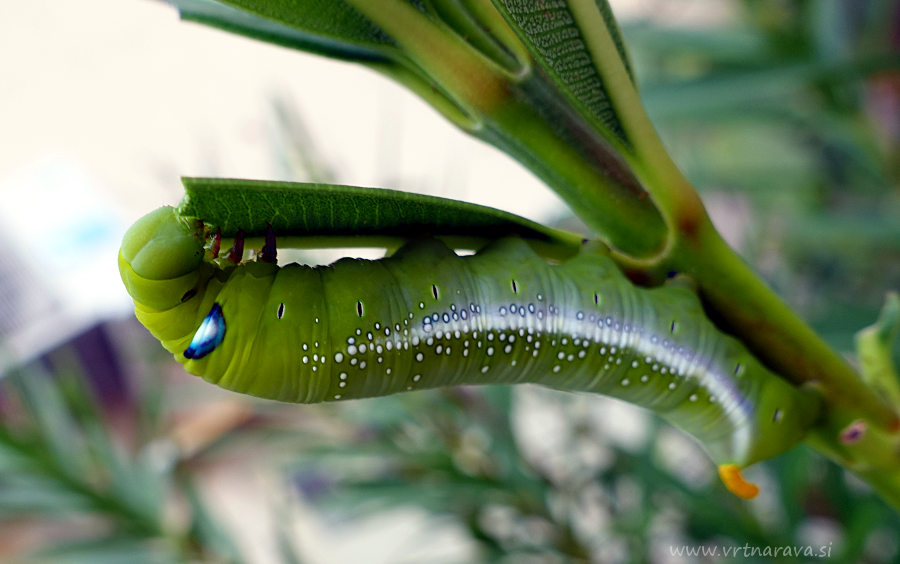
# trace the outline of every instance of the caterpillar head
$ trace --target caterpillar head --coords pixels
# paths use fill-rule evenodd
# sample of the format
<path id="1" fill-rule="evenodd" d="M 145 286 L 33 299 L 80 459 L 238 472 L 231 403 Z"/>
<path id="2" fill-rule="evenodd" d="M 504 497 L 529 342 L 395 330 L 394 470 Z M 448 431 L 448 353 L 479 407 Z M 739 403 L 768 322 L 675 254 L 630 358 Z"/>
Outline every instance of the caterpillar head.
<path id="1" fill-rule="evenodd" d="M 124 235 L 118 259 L 120 274 L 127 290 L 136 303 L 147 308 L 162 311 L 179 305 L 196 287 L 202 272 L 204 245 L 202 228 L 177 214 L 173 207 L 166 206 L 149 213 L 137 221 Z"/>

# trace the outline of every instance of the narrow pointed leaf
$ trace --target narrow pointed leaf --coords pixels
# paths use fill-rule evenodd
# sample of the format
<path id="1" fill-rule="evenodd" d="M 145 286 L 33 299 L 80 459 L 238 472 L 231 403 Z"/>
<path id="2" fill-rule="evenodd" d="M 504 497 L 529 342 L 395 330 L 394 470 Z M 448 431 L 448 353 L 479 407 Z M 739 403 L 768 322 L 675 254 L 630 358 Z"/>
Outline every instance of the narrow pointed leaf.
<path id="1" fill-rule="evenodd" d="M 271 2 L 259 2 L 244 0 L 222 2 L 211 0 L 167 0 L 177 8 L 182 19 L 201 23 L 272 43 L 346 60 L 369 61 L 386 61 L 392 58 L 389 53 L 394 49 L 390 38 L 377 27 L 340 0 L 282 0 Z"/>
<path id="2" fill-rule="evenodd" d="M 500 210 L 454 200 L 390 190 L 323 184 L 204 178 L 183 178 L 186 194 L 179 208 L 180 215 L 198 218 L 221 229 L 224 237 L 232 236 L 241 228 L 248 237 L 263 236 L 269 223 L 279 237 L 326 238 L 343 238 L 343 246 L 385 246 L 385 242 L 401 242 L 412 237 L 431 236 L 463 239 L 460 246 L 515 235 L 531 240 L 548 256 L 565 257 L 576 253 L 583 239 L 578 235 L 553 229 Z M 307 246 L 324 246 L 321 241 L 310 241 Z"/>

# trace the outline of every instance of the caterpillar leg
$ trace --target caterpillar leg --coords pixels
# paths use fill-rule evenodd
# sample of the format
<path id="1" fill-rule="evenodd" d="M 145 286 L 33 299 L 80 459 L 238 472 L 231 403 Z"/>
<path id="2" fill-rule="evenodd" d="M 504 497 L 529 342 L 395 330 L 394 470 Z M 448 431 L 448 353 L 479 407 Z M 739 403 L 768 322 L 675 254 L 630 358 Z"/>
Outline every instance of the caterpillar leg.
<path id="1" fill-rule="evenodd" d="M 226 255 L 226 258 L 231 262 L 236 265 L 241 263 L 243 257 L 245 237 L 243 229 L 239 229 L 235 236 L 233 245 Z"/>
<path id="2" fill-rule="evenodd" d="M 755 485 L 745 480 L 740 472 L 740 468 L 734 464 L 723 464 L 718 467 L 719 475 L 727 489 L 739 497 L 746 499 L 753 499 L 759 492 L 759 488 Z"/>

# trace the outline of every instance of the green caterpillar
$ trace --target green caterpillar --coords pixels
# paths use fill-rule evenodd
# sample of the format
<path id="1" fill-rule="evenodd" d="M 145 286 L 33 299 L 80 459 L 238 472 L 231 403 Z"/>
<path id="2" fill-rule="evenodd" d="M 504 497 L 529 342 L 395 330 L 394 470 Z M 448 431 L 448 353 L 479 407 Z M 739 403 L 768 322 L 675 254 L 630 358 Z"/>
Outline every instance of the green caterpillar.
<path id="1" fill-rule="evenodd" d="M 696 296 L 687 288 L 671 286 L 647 290 L 630 285 L 601 247 L 587 244 L 577 256 L 557 266 L 550 265 L 519 238 L 499 239 L 472 256 L 458 256 L 435 239 L 410 242 L 388 258 L 375 261 L 343 259 L 325 267 L 274 264 L 274 241 L 268 241 L 261 260 L 223 266 L 204 257 L 204 227 L 164 206 L 141 219 L 125 234 L 119 257 L 121 276 L 135 303 L 136 316 L 190 372 L 229 390 L 282 401 L 306 403 L 370 397 L 405 391 L 466 384 L 535 383 L 558 389 L 602 393 L 648 408 L 700 440 L 719 467 L 724 481 L 738 496 L 753 497 L 756 487 L 743 481 L 738 469 L 786 451 L 803 438 L 816 415 L 817 403 L 768 371 L 736 340 L 720 333 L 705 317 Z"/>

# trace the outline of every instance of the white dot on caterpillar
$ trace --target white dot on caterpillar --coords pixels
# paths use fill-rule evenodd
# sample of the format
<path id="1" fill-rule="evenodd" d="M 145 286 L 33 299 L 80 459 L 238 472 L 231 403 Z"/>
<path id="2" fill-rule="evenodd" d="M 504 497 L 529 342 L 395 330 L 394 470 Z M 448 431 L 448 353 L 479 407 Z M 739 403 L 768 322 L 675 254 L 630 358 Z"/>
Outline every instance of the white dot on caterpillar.
<path id="1" fill-rule="evenodd" d="M 697 401 L 698 397 L 697 394 L 691 394 L 689 397 L 689 401 L 693 402 Z"/>
<path id="2" fill-rule="evenodd" d="M 571 362 L 573 361 L 575 357 L 573 354 L 568 354 L 566 358 L 567 361 Z"/>
<path id="3" fill-rule="evenodd" d="M 554 365 L 552 369 L 553 372 L 556 373 L 560 372 L 561 368 L 561 366 L 557 364 L 558 365 Z"/>
<path id="4" fill-rule="evenodd" d="M 314 362 L 317 362 L 319 359 L 318 354 L 314 354 L 312 358 Z"/>
<path id="5" fill-rule="evenodd" d="M 708 401 L 711 403 L 715 403 L 716 401 L 716 400 L 715 396 L 709 396 Z"/>
<path id="6" fill-rule="evenodd" d="M 415 357 L 416 361 L 421 362 L 424 360 L 424 356 L 423 353 L 419 352 L 415 355 Z"/>
<path id="7" fill-rule="evenodd" d="M 385 373 L 388 375 L 390 375 L 392 371 L 392 369 L 390 368 L 386 368 Z"/>
<path id="8" fill-rule="evenodd" d="M 343 381 L 339 382 L 339 387 L 344 388 L 342 387 L 346 387 L 347 383 L 346 381 Z"/>
<path id="9" fill-rule="evenodd" d="M 507 354 L 510 354 L 512 350 L 512 345 L 507 344 L 504 348 L 504 352 Z"/>
<path id="10" fill-rule="evenodd" d="M 439 344 L 435 348 L 435 353 L 437 354 L 441 354 L 443 350 L 443 346 Z"/>
<path id="11" fill-rule="evenodd" d="M 381 354 L 383 352 L 383 348 L 382 345 L 378 345 L 375 347 L 375 351 L 377 354 Z"/>
<path id="12" fill-rule="evenodd" d="M 356 346 L 354 345 L 350 345 L 347 349 L 347 353 L 352 356 L 357 354 L 358 350 Z"/>
<path id="13" fill-rule="evenodd" d="M 367 332 L 366 336 L 369 341 L 373 340 L 374 336 L 372 332 Z"/>
<path id="14" fill-rule="evenodd" d="M 309 357 L 305 355 L 301 359 L 303 363 L 306 364 L 309 362 Z"/>
<path id="15" fill-rule="evenodd" d="M 421 374 L 415 374 L 413 377 L 413 381 L 415 382 L 419 382 L 421 378 Z"/>
<path id="16" fill-rule="evenodd" d="M 494 352 L 494 348 L 491 346 L 489 346 L 486 350 L 487 357 L 488 356 L 492 356 Z"/>
<path id="17" fill-rule="evenodd" d="M 385 349 L 389 351 L 391 351 L 392 350 L 394 346 L 393 341 L 390 341 L 390 340 L 385 343 Z"/>
<path id="18" fill-rule="evenodd" d="M 645 383 L 649 381 L 649 376 L 645 374 L 641 376 L 640 381 L 643 383 Z"/>
<path id="19" fill-rule="evenodd" d="M 413 346 L 417 346 L 420 344 L 420 340 L 419 337 L 415 336 L 413 336 L 411 340 L 411 342 Z"/>
<path id="20" fill-rule="evenodd" d="M 490 367 L 486 365 L 481 368 L 481 372 L 484 373 L 488 372 L 489 368 Z"/>
<path id="21" fill-rule="evenodd" d="M 335 394 L 334 397 L 334 399 L 341 399 L 341 394 Z"/>
<path id="22" fill-rule="evenodd" d="M 359 364 L 359 368 L 362 369 L 360 370 L 365 369 L 366 365 L 366 361 L 362 361 Z"/>
<path id="23" fill-rule="evenodd" d="M 355 332 L 358 336 L 362 334 L 362 330 L 358 328 L 357 328 Z"/>
<path id="24" fill-rule="evenodd" d="M 358 359 L 354 358 L 351 358 L 350 360 L 350 364 L 353 365 L 357 365 L 358 363 Z"/>
<path id="25" fill-rule="evenodd" d="M 582 359 L 585 358 L 586 354 L 586 351 L 582 349 L 577 353 L 578 358 Z"/>
<path id="26" fill-rule="evenodd" d="M 639 365 L 639 361 L 635 360 L 633 360 L 631 364 L 631 365 L 633 368 L 637 368 Z"/>
<path id="27" fill-rule="evenodd" d="M 427 339 L 426 340 L 426 345 L 429 346 L 433 346 L 434 342 L 434 338 L 430 337 Z"/>
<path id="28" fill-rule="evenodd" d="M 383 357 L 380 356 L 376 359 L 379 364 L 383 363 Z"/>
<path id="29" fill-rule="evenodd" d="M 318 367 L 316 366 L 312 366 L 312 371 L 315 372 L 316 372 Z"/>
<path id="30" fill-rule="evenodd" d="M 425 303 L 423 302 L 419 302 L 419 304 L 418 304 L 420 309 L 424 309 L 425 307 Z M 410 314 L 410 317 L 412 317 L 412 314 Z"/>
<path id="31" fill-rule="evenodd" d="M 671 390 L 675 390 L 677 386 L 676 382 L 670 382 L 668 386 L 668 389 Z"/>
<path id="32" fill-rule="evenodd" d="M 346 380 L 348 376 L 346 372 L 341 372 L 339 375 L 339 379 L 342 380 Z"/>
<path id="33" fill-rule="evenodd" d="M 630 385 L 630 380 L 627 378 L 625 378 L 621 380 L 621 385 L 624 387 L 628 387 L 626 386 Z"/>

